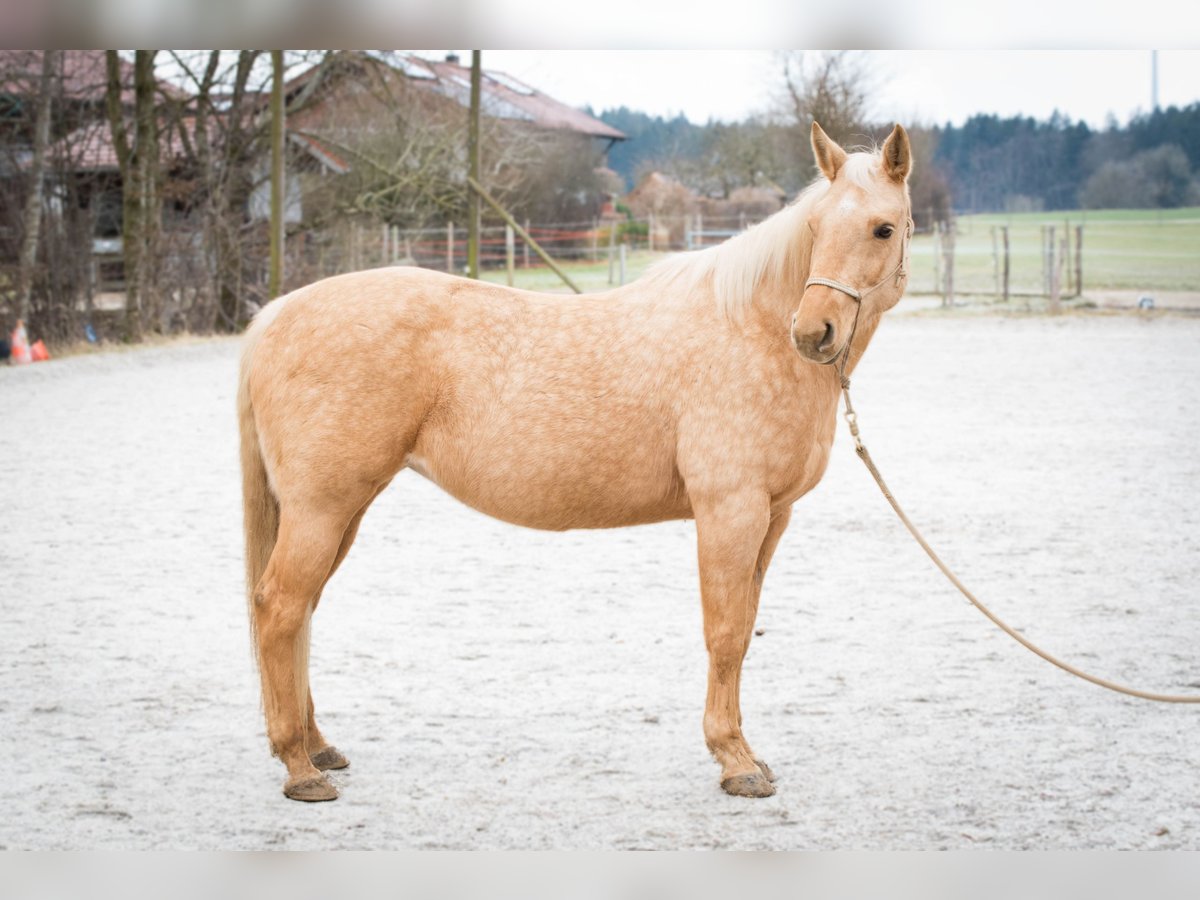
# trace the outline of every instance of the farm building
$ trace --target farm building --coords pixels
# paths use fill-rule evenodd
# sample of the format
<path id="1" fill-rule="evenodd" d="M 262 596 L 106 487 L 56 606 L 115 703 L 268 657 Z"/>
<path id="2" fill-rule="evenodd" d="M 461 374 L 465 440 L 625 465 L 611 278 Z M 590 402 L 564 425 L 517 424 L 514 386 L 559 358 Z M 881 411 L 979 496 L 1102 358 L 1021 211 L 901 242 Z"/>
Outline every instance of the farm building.
<path id="1" fill-rule="evenodd" d="M 292 236 L 288 267 L 296 279 L 329 273 L 357 261 L 338 250 L 345 242 L 328 233 L 361 221 L 411 227 L 453 220 L 465 207 L 465 140 L 470 70 L 452 56 L 434 62 L 402 51 L 378 53 L 339 52 L 320 55 L 286 81 L 286 221 Z M 195 69 L 190 80 L 157 81 L 153 114 L 158 218 L 154 264 L 169 271 L 171 283 L 211 284 L 214 266 L 227 270 L 217 292 L 254 295 L 266 253 L 266 220 L 269 210 L 268 73 L 239 72 L 236 83 L 200 83 Z M 46 211 L 55 224 L 44 233 L 36 290 L 58 294 L 61 306 L 124 305 L 122 232 L 126 213 L 120 153 L 108 115 L 105 51 L 64 51 L 52 85 L 54 117 L 46 157 Z M 490 190 L 525 215 L 595 215 L 612 193 L 604 168 L 608 149 L 626 135 L 504 73 L 486 70 L 482 82 L 485 178 Z M 12 268 L 20 242 L 42 53 L 0 52 L 0 182 L 6 199 L 0 230 L 1 265 Z M 119 66 L 121 115 L 131 147 L 137 130 L 133 66 L 123 59 Z M 177 292 L 162 299 L 163 325 L 190 324 L 182 312 L 196 301 Z M 92 255 L 64 252 L 90 242 Z M 226 307 L 223 316 L 237 319 L 237 307 Z M 62 238 L 58 266 L 53 236 Z M 63 293 L 78 299 L 62 304 Z"/>

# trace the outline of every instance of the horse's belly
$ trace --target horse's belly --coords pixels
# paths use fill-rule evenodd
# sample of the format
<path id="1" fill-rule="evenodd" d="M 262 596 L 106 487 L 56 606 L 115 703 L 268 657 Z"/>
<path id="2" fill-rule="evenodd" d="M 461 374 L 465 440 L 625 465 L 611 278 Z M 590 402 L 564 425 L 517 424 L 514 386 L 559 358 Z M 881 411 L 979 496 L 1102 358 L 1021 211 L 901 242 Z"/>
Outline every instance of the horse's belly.
<path id="1" fill-rule="evenodd" d="M 435 483 L 462 502 L 492 517 L 523 526 L 548 530 L 617 527 L 691 517 L 689 500 L 673 471 L 627 468 L 617 472 L 587 460 L 556 464 L 502 454 L 490 459 L 474 453 L 465 459 L 425 457 L 414 453 L 407 459 L 407 466 Z"/>

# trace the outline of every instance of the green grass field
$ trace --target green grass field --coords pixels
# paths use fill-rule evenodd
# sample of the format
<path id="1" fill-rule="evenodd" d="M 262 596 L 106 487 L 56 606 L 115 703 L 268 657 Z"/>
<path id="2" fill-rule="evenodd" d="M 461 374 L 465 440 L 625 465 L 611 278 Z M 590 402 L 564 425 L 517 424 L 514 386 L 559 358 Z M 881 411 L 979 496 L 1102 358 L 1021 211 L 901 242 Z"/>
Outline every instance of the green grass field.
<path id="1" fill-rule="evenodd" d="M 1073 259 L 1075 226 L 1083 225 L 1083 286 L 1085 296 L 1089 290 L 1200 291 L 1200 207 L 1171 210 L 1098 210 L 1022 214 L 965 216 L 958 219 L 955 255 L 955 292 L 994 295 L 996 287 L 993 229 L 1006 224 L 1010 230 L 1010 292 L 1017 294 L 1042 294 L 1042 226 L 1056 225 L 1056 240 L 1061 240 L 1065 229 L 1070 229 Z M 913 242 L 911 293 L 936 293 L 933 236 L 920 234 Z"/>
<path id="2" fill-rule="evenodd" d="M 1041 226 L 1054 225 L 1060 240 L 1065 227 L 1070 228 L 1074 255 L 1074 227 L 1083 224 L 1083 292 L 1114 290 L 1200 292 L 1200 207 L 1169 210 L 1096 210 L 1047 213 L 1001 214 L 962 216 L 956 221 L 955 286 L 957 295 L 995 296 L 996 284 L 992 228 L 1008 225 L 1010 244 L 1010 292 L 1014 295 L 1041 295 L 1042 283 Z M 909 294 L 938 293 L 933 235 L 919 234 L 912 240 Z M 594 263 L 565 263 L 561 266 L 586 293 L 609 289 L 607 261 Z M 517 269 L 515 280 L 517 287 L 543 291 L 569 292 L 569 288 L 546 266 Z M 665 253 L 630 252 L 627 263 L 627 281 L 636 278 Z M 484 272 L 485 280 L 503 284 L 507 277 L 502 269 Z"/>

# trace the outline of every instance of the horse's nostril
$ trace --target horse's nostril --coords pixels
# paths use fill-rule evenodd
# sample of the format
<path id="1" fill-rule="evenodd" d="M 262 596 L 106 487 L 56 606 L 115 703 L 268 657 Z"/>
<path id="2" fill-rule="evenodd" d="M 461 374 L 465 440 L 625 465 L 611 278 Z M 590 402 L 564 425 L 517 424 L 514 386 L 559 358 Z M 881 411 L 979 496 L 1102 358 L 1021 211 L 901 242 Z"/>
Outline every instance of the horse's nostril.
<path id="1" fill-rule="evenodd" d="M 817 348 L 824 350 L 832 346 L 834 340 L 835 332 L 832 322 L 825 322 L 825 329 Z"/>

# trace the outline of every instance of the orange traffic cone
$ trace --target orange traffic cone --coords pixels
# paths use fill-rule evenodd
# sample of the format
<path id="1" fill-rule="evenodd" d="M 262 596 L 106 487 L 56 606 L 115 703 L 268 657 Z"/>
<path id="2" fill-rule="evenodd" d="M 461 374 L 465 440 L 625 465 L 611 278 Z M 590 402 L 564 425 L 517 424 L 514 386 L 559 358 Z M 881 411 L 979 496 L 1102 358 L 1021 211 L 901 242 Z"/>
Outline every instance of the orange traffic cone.
<path id="1" fill-rule="evenodd" d="M 31 351 L 26 331 L 23 321 L 19 320 L 11 335 L 11 360 L 13 364 L 25 364 L 32 362 Z"/>

